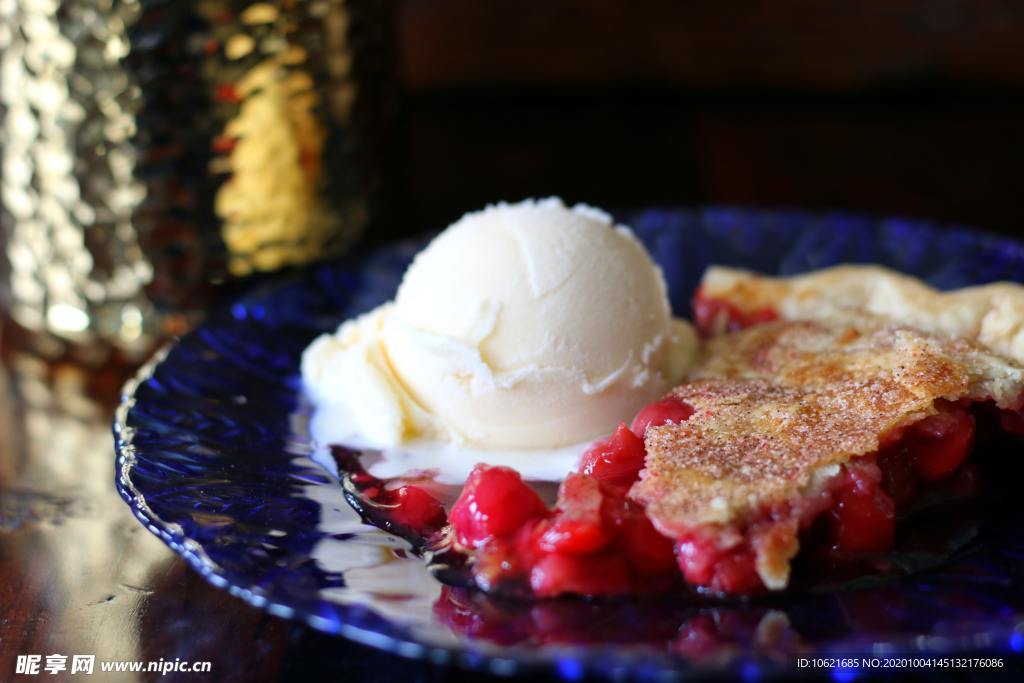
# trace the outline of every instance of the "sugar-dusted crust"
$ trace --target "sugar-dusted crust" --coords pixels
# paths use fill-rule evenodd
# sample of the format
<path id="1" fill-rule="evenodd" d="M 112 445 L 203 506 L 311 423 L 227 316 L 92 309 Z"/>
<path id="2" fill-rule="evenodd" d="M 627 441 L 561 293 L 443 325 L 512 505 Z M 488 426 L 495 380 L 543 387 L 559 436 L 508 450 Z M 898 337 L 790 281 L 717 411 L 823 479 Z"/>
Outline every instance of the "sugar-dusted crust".
<path id="1" fill-rule="evenodd" d="M 867 316 L 876 316 L 898 325 L 936 334 L 972 339 L 1000 354 L 1024 363 L 1024 285 L 1002 282 L 944 292 L 936 290 L 917 279 L 880 266 L 868 265 L 842 265 L 790 277 L 770 277 L 747 271 L 713 265 L 706 271 L 701 284 L 701 292 L 706 298 L 727 301 L 742 312 L 771 309 L 785 320 L 830 320 L 852 322 Z"/>
<path id="2" fill-rule="evenodd" d="M 1024 368 L 969 341 L 929 335 L 916 331 L 875 325 L 857 326 L 806 321 L 768 323 L 710 341 L 704 361 L 689 381 L 671 392 L 696 410 L 686 423 L 651 428 L 646 436 L 647 465 L 629 495 L 645 505 L 649 516 L 662 533 L 677 538 L 702 525 L 743 526 L 816 491 L 851 458 L 878 450 L 881 436 L 936 412 L 935 400 L 994 400 L 1005 406 L 1017 406 L 1024 386 Z M 768 587 L 783 587 L 788 577 L 788 559 L 796 550 L 794 528 L 790 546 L 783 551 L 758 553 L 759 570 Z"/>
<path id="3" fill-rule="evenodd" d="M 864 317 L 855 322 L 819 321 L 806 320 L 765 323 L 739 333 L 718 337 L 709 341 L 698 363 L 688 376 L 689 380 L 722 378 L 763 380 L 776 386 L 789 387 L 805 392 L 834 391 L 846 381 L 854 388 L 867 381 L 880 381 L 905 387 L 915 395 L 926 396 L 928 400 L 965 398 L 975 401 L 992 400 L 1001 408 L 1016 409 L 1021 408 L 1024 385 L 1024 365 L 990 350 L 972 340 L 945 336 L 887 324 L 878 318 Z"/>

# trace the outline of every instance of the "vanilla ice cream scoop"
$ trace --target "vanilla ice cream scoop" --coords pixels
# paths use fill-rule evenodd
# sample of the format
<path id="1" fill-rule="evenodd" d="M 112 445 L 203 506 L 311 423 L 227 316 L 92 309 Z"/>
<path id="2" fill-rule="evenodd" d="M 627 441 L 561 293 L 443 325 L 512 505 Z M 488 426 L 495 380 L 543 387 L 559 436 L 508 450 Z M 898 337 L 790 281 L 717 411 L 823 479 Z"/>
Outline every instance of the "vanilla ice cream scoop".
<path id="1" fill-rule="evenodd" d="M 342 326 L 336 335 L 320 338 L 307 351 L 302 362 L 305 381 L 315 399 L 343 406 L 371 445 L 386 446 L 418 439 L 441 440 L 488 450 L 551 449 L 593 440 L 610 432 L 619 421 L 628 421 L 641 406 L 666 391 L 688 369 L 697 345 L 689 324 L 672 319 L 662 274 L 630 230 L 615 226 L 608 215 L 587 206 L 566 207 L 558 198 L 489 207 L 455 222 L 418 255 L 407 270 L 395 301 Z"/>

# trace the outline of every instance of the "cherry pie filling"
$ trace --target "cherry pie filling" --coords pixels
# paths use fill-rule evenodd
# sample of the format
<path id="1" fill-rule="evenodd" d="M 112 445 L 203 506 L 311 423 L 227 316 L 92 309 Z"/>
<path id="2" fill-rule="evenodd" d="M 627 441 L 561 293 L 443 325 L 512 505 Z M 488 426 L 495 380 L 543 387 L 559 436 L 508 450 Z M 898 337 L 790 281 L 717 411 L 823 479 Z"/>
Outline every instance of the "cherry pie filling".
<path id="1" fill-rule="evenodd" d="M 435 536 L 434 545 L 448 544 L 471 559 L 466 563 L 476 585 L 485 590 L 527 592 L 541 598 L 573 593 L 592 596 L 662 592 L 683 581 L 700 589 L 720 594 L 754 594 L 766 590 L 757 570 L 758 550 L 771 543 L 784 543 L 797 528 L 803 551 L 828 569 L 893 548 L 897 510 L 914 502 L 917 490 L 949 477 L 967 457 L 974 438 L 975 418 L 961 403 L 939 402 L 936 414 L 884 437 L 880 451 L 850 460 L 819 489 L 783 504 L 765 508 L 744 524 L 695 526 L 671 540 L 657 531 L 641 506 L 625 496 L 644 465 L 643 433 L 652 426 L 685 421 L 694 411 L 685 403 L 669 398 L 654 402 L 639 412 L 630 428 L 623 424 L 607 439 L 597 442 L 582 458 L 578 471 L 569 475 L 560 486 L 556 505 L 550 507 L 512 468 L 477 465 L 446 517 L 441 503 L 427 489 L 409 484 L 390 490 L 369 489 L 363 492 L 387 509 L 390 526 L 423 537 Z"/>
<path id="2" fill-rule="evenodd" d="M 640 436 L 650 426 L 686 420 L 693 410 L 674 399 L 662 399 L 640 411 L 631 429 L 622 424 L 610 438 L 597 443 L 583 458 L 579 472 L 570 475 L 562 485 L 555 510 L 545 510 L 530 488 L 510 469 L 478 466 L 448 518 L 459 545 L 475 554 L 474 572 L 478 585 L 487 588 L 505 580 L 527 579 L 534 594 L 543 597 L 567 593 L 602 595 L 663 590 L 682 577 L 687 583 L 716 593 L 749 594 L 765 590 L 757 569 L 758 550 L 765 544 L 784 543 L 795 527 L 807 541 L 814 529 L 812 552 L 834 566 L 868 555 L 884 554 L 893 547 L 897 507 L 912 503 L 917 488 L 944 479 L 954 472 L 969 454 L 976 422 L 967 408 L 957 403 L 940 402 L 937 413 L 884 438 L 880 451 L 851 460 L 818 491 L 763 510 L 743 525 L 698 525 L 671 540 L 656 531 L 640 506 L 624 495 L 643 467 L 643 442 Z"/>
<path id="3" fill-rule="evenodd" d="M 748 311 L 744 311 L 729 301 L 707 296 L 700 287 L 696 292 L 692 303 L 694 324 L 703 336 L 728 332 L 736 332 L 760 323 L 770 322 L 778 319 L 778 313 L 773 308 L 761 308 Z"/>
<path id="4" fill-rule="evenodd" d="M 975 418 L 964 405 L 942 401 L 937 403 L 938 413 L 883 437 L 880 451 L 851 459 L 819 489 L 792 500 L 760 511 L 745 525 L 702 525 L 681 536 L 675 547 L 682 572 L 688 583 L 722 593 L 751 594 L 765 589 L 755 566 L 760 545 L 785 542 L 794 527 L 800 535 L 801 552 L 813 555 L 818 565 L 830 568 L 890 551 L 894 546 L 897 511 L 913 504 L 918 489 L 947 479 L 958 469 L 970 452 L 975 432 Z"/>

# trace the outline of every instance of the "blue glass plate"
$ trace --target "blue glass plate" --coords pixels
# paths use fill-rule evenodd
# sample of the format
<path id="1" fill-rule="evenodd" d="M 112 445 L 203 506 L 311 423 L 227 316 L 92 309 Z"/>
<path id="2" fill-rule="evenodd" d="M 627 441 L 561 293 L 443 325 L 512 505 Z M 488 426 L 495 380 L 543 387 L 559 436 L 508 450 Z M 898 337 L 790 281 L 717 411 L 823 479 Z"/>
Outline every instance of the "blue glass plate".
<path id="1" fill-rule="evenodd" d="M 1022 510 L 1015 487 L 1024 480 L 1024 468 L 1013 446 L 996 444 L 980 447 L 984 495 L 954 522 L 969 518 L 966 543 L 939 567 L 904 578 L 858 585 L 844 590 L 780 595 L 750 602 L 620 600 L 600 603 L 569 599 L 526 605 L 509 604 L 438 584 L 401 540 L 364 524 L 345 502 L 335 474 L 316 464 L 307 428 L 309 407 L 302 398 L 298 376 L 299 355 L 313 337 L 392 297 L 406 265 L 423 243 L 407 242 L 307 272 L 254 293 L 217 315 L 160 355 L 127 386 L 115 420 L 117 488 L 138 518 L 212 583 L 272 613 L 402 655 L 503 673 L 554 672 L 570 680 L 585 675 L 667 679 L 708 668 L 752 677 L 793 667 L 797 657 L 842 655 L 930 655 L 964 651 L 1003 653 L 1024 650 L 1024 527 L 1017 521 Z M 882 263 L 947 288 L 1002 279 L 1024 282 L 1024 245 L 976 232 L 904 220 L 800 212 L 711 208 L 650 210 L 623 215 L 664 269 L 675 312 L 688 316 L 691 294 L 704 268 L 714 261 L 785 275 L 847 261 Z M 948 534 L 950 520 L 936 520 L 936 534 Z"/>

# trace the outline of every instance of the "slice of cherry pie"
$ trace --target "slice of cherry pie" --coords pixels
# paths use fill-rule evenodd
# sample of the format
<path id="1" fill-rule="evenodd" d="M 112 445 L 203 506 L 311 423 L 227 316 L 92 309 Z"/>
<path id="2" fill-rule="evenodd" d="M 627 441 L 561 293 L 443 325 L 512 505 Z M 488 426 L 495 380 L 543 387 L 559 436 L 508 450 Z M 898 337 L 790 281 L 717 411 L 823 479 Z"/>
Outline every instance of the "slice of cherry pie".
<path id="1" fill-rule="evenodd" d="M 742 593 L 784 588 L 789 581 L 791 561 L 812 529 L 833 561 L 886 551 L 893 546 L 896 504 L 907 501 L 914 487 L 940 481 L 951 475 L 969 454 L 975 427 L 971 404 L 992 402 L 1002 409 L 1019 409 L 1024 388 L 1024 368 L 970 342 L 877 324 L 846 325 L 805 321 L 767 323 L 710 341 L 706 359 L 691 381 L 674 389 L 670 396 L 694 411 L 687 421 L 650 428 L 646 435 L 647 464 L 628 496 L 646 507 L 646 513 L 661 533 L 674 539 L 680 565 L 687 582 L 721 592 Z"/>

